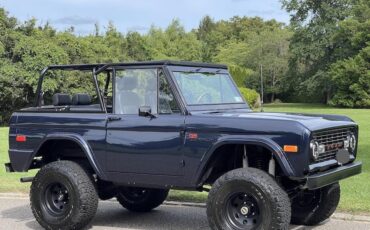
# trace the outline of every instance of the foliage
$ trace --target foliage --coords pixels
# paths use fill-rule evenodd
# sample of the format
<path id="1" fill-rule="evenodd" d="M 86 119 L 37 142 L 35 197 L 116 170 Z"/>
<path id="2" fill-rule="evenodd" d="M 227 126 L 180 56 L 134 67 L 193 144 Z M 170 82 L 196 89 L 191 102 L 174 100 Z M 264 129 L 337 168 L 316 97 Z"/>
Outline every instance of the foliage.
<path id="1" fill-rule="evenodd" d="M 248 87 L 260 90 L 260 79 L 261 65 L 262 67 L 262 74 L 264 77 L 265 92 L 267 96 L 266 101 L 274 101 L 276 95 L 282 93 L 284 89 L 288 88 L 288 83 L 285 79 L 285 74 L 287 71 L 289 52 L 289 39 L 291 36 L 291 32 L 283 24 L 273 21 L 260 25 L 258 20 L 252 19 L 247 20 L 239 18 L 237 26 L 245 24 L 249 25 L 248 21 L 256 23 L 261 27 L 257 28 L 247 28 L 247 30 L 237 29 L 240 30 L 240 34 L 220 48 L 218 54 L 214 57 L 214 61 L 236 66 L 242 69 L 248 69 L 248 74 L 245 75 L 243 88 L 246 83 Z M 249 34 L 244 32 L 249 30 Z"/>
<path id="2" fill-rule="evenodd" d="M 282 68 L 283 62 L 265 58 L 269 56 L 279 59 L 271 50 L 279 50 L 271 43 L 279 43 L 279 41 L 258 43 L 263 37 L 284 34 L 284 41 L 290 36 L 284 25 L 273 20 L 265 21 L 260 18 L 234 17 L 227 21 L 215 21 L 209 17 L 205 17 L 201 22 L 198 29 L 187 32 L 178 20 L 173 20 L 165 30 L 154 26 L 145 35 L 132 31 L 125 34 L 119 32 L 111 22 L 103 33 L 101 32 L 98 23 L 94 33 L 86 36 L 75 36 L 73 27 L 65 31 L 58 32 L 47 23 L 43 26 L 37 26 L 36 19 L 20 22 L 9 16 L 5 10 L 0 7 L 0 85 L 2 89 L 0 101 L 0 109 L 3 122 L 7 121 L 12 111 L 28 106 L 34 102 L 39 73 L 45 66 L 52 64 L 117 62 L 124 61 L 140 61 L 164 59 L 218 62 L 229 64 L 231 73 L 239 87 L 259 88 L 257 65 L 262 62 L 266 67 L 265 74 L 271 76 L 271 69 L 266 68 L 274 63 L 278 65 L 278 69 Z M 46 77 L 43 86 L 46 96 L 51 96 L 54 92 L 61 91 L 67 92 L 70 86 L 92 91 L 81 79 L 74 78 L 75 73 L 53 72 Z M 255 47 L 259 44 L 266 52 L 257 56 Z M 275 75 L 280 79 L 283 74 L 277 70 Z M 266 84 L 270 85 L 271 79 L 266 77 Z M 283 49 L 284 54 L 287 50 L 287 45 Z M 273 90 L 267 90 L 268 94 Z M 63 76 L 62 80 L 59 76 Z"/>
<path id="3" fill-rule="evenodd" d="M 336 82 L 336 93 L 330 102 L 330 104 L 335 106 L 350 107 L 370 107 L 370 45 L 353 58 L 351 58 L 341 61 L 336 62 L 331 66 L 329 74 L 331 75 L 333 82 Z"/>
<path id="4" fill-rule="evenodd" d="M 229 71 L 235 82 L 238 87 L 244 87 L 248 86 L 249 82 L 247 80 L 253 76 L 255 74 L 253 70 L 239 66 L 235 65 L 229 65 Z"/>
<path id="5" fill-rule="evenodd" d="M 185 30 L 178 20 L 174 20 L 167 28 L 165 31 L 159 28 L 152 26 L 146 38 L 146 43 L 150 53 L 152 59 L 190 60 L 195 61 L 201 61 L 201 45 L 196 36 L 194 32 L 186 33 Z"/>
<path id="6" fill-rule="evenodd" d="M 370 107 L 370 1 L 356 0 L 352 10 L 353 12 L 353 16 L 339 23 L 338 31 L 335 37 L 336 42 L 340 44 L 343 48 L 336 50 L 338 56 L 342 56 L 343 58 L 336 61 L 329 66 L 328 74 L 333 85 L 334 97 L 328 102 L 332 105 L 346 107 Z"/>
<path id="7" fill-rule="evenodd" d="M 259 102 L 260 96 L 255 90 L 241 87 L 239 89 L 244 98 L 252 108 L 257 107 L 259 107 Z"/>
<path id="8" fill-rule="evenodd" d="M 207 15 L 199 22 L 199 27 L 187 32 L 178 20 L 174 20 L 164 29 L 153 26 L 148 32 L 143 34 L 133 31 L 120 33 L 111 22 L 103 32 L 96 23 L 94 33 L 83 36 L 75 36 L 73 27 L 64 31 L 58 31 L 48 24 L 40 25 L 35 18 L 22 22 L 11 16 L 0 7 L 0 85 L 2 89 L 0 93 L 0 113 L 3 123 L 6 123 L 12 111 L 33 104 L 35 97 L 35 91 L 39 73 L 45 66 L 52 64 L 121 62 L 126 61 L 140 61 L 166 59 L 211 62 L 228 64 L 231 73 L 238 87 L 246 87 L 260 92 L 262 73 L 264 89 L 264 102 L 270 102 L 280 99 L 284 101 L 298 101 L 325 102 L 335 106 L 354 107 L 369 107 L 368 99 L 369 95 L 368 77 L 369 73 L 368 49 L 370 36 L 370 2 L 366 0 L 282 0 L 283 7 L 291 14 L 291 24 L 286 25 L 275 20 L 264 20 L 258 17 L 233 17 L 228 20 L 215 21 Z M 56 78 L 61 73 L 52 73 L 45 82 L 44 89 L 50 93 L 66 89 L 73 84 L 78 87 L 81 82 L 72 78 L 73 73 L 63 73 L 68 77 L 68 81 L 61 81 Z"/>
<path id="9" fill-rule="evenodd" d="M 369 17 L 370 13 L 370 2 L 366 0 L 306 0 L 302 1 L 292 0 L 283 0 L 283 5 L 287 11 L 291 13 L 291 27 L 294 33 L 290 43 L 290 59 L 289 78 L 293 85 L 297 86 L 293 92 L 299 94 L 315 98 L 316 101 L 329 102 L 333 105 L 355 107 L 366 107 L 369 105 L 362 100 L 367 100 L 363 93 L 366 89 L 364 84 L 355 81 L 365 77 L 369 67 L 361 65 L 358 55 L 369 43 L 370 25 Z M 352 78 L 348 69 L 350 65 L 355 68 L 354 65 L 365 69 L 360 72 L 361 78 L 359 76 Z M 348 87 L 345 90 L 343 84 L 337 80 L 350 82 L 347 86 L 355 84 L 358 86 Z M 356 96 L 352 97 L 353 91 L 360 91 Z"/>

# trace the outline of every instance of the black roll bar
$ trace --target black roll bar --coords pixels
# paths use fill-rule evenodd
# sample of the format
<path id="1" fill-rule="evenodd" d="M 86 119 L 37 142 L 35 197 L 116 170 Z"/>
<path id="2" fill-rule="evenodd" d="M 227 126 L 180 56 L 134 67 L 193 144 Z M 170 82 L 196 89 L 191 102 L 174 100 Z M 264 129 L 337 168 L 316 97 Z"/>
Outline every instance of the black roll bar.
<path id="1" fill-rule="evenodd" d="M 108 64 L 98 64 L 94 65 L 83 64 L 79 65 L 63 65 L 49 66 L 45 68 L 40 72 L 40 76 L 38 82 L 36 93 L 37 94 L 35 103 L 34 104 L 35 107 L 38 107 L 42 105 L 41 101 L 43 92 L 42 91 L 42 86 L 46 73 L 50 70 L 61 70 L 74 71 L 72 70 L 92 71 L 92 77 L 95 87 L 98 98 L 100 105 L 102 111 L 107 112 L 106 108 L 103 101 L 102 94 L 101 94 L 97 79 L 97 74 L 102 72 L 106 70 L 109 66 Z M 97 71 L 96 70 L 96 68 L 100 68 Z"/>
<path id="2" fill-rule="evenodd" d="M 40 73 L 40 76 L 38 82 L 37 90 L 36 91 L 37 95 L 35 105 L 35 107 L 41 106 L 41 97 L 43 93 L 41 90 L 42 89 L 42 85 L 44 77 L 47 72 L 49 68 L 50 67 L 48 67 L 44 68 Z"/>
<path id="3" fill-rule="evenodd" d="M 97 79 L 96 69 L 94 67 L 93 70 L 93 78 L 95 86 L 96 92 L 97 93 L 100 105 L 102 111 L 107 112 L 105 105 L 103 101 L 102 95 L 101 93 Z"/>

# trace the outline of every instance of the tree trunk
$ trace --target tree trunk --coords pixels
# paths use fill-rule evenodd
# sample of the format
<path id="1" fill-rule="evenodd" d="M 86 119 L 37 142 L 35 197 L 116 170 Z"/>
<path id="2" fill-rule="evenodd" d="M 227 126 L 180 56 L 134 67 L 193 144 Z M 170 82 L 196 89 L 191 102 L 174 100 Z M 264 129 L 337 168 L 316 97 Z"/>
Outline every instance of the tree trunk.
<path id="1" fill-rule="evenodd" d="M 275 87 L 276 83 L 275 80 L 276 78 L 275 73 L 275 69 L 274 67 L 272 74 L 272 90 L 271 99 L 271 103 L 273 103 L 275 99 Z"/>
<path id="2" fill-rule="evenodd" d="M 326 91 L 325 94 L 325 104 L 328 104 L 331 98 L 331 94 L 330 91 Z"/>

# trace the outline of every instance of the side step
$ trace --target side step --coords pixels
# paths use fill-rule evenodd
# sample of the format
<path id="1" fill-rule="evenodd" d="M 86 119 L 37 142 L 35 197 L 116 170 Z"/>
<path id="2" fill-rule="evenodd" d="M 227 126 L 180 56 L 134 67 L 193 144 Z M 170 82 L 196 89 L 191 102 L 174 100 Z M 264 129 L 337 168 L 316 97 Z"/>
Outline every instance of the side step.
<path id="1" fill-rule="evenodd" d="M 21 183 L 32 182 L 34 177 L 22 177 L 24 178 L 20 178 L 20 181 Z"/>

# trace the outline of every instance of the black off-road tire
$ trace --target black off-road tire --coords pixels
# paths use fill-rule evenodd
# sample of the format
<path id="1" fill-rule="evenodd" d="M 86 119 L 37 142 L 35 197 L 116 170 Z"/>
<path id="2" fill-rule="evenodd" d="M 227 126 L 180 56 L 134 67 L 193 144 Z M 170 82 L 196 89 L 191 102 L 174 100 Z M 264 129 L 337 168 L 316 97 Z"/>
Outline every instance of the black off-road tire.
<path id="1" fill-rule="evenodd" d="M 291 216 L 291 207 L 290 200 L 287 194 L 276 182 L 272 177 L 265 172 L 261 170 L 253 168 L 242 168 L 233 170 L 225 174 L 216 180 L 208 196 L 207 207 L 207 215 L 209 224 L 212 230 L 237 229 L 288 229 Z M 235 208 L 239 202 L 243 208 L 247 202 L 249 208 L 247 214 L 241 209 Z"/>
<path id="2" fill-rule="evenodd" d="M 295 197 L 292 201 L 292 217 L 291 222 L 292 224 L 301 225 L 313 226 L 318 224 L 322 222 L 331 217 L 331 216 L 335 211 L 337 207 L 340 200 L 340 184 L 336 183 L 317 190 L 311 191 L 309 193 L 316 197 L 313 198 L 311 195 L 307 195 L 307 191 L 305 197 L 299 196 Z M 310 201 L 307 200 L 310 199 Z"/>
<path id="3" fill-rule="evenodd" d="M 39 170 L 32 182 L 30 193 L 30 201 L 33 214 L 40 225 L 46 229 L 80 229 L 87 225 L 92 220 L 96 213 L 98 204 L 98 196 L 92 179 L 81 166 L 74 162 L 70 161 L 56 161 L 46 165 Z"/>
<path id="4" fill-rule="evenodd" d="M 137 212 L 148 212 L 155 208 L 159 206 L 164 202 L 168 195 L 169 190 L 162 189 L 142 188 L 137 188 L 123 187 L 118 190 L 116 197 L 118 201 L 122 206 L 130 211 Z"/>

